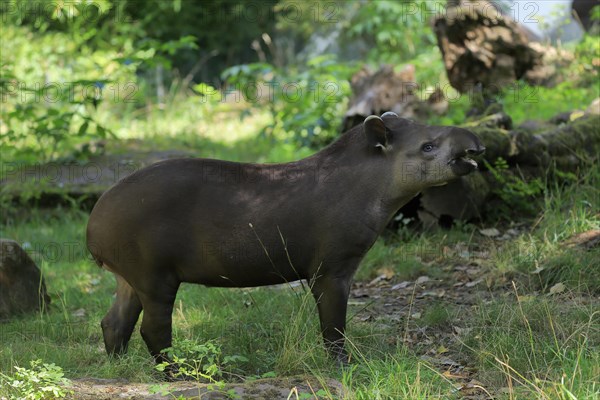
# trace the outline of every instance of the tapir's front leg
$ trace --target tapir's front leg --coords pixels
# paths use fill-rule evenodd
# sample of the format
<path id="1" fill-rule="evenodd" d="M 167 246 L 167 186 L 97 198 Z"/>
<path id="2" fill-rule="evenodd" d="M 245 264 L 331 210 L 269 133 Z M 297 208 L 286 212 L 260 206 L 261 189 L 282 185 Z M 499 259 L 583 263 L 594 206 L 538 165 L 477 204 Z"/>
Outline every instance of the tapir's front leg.
<path id="1" fill-rule="evenodd" d="M 344 336 L 346 320 L 347 304 L 349 295 L 351 276 L 341 278 L 324 274 L 311 282 L 311 289 L 317 303 L 319 314 L 321 330 L 323 335 L 325 345 L 330 355 L 343 364 L 348 364 L 348 355 L 344 347 L 345 336 Z"/>

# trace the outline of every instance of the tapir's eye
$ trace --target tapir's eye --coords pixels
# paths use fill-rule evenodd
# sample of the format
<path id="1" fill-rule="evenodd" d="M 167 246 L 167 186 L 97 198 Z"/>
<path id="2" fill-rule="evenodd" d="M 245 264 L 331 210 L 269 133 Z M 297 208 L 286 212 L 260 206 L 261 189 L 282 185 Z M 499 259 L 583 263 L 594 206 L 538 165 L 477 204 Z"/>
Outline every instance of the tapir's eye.
<path id="1" fill-rule="evenodd" d="M 422 151 L 426 152 L 430 152 L 434 149 L 434 145 L 430 143 L 427 143 L 422 146 Z"/>

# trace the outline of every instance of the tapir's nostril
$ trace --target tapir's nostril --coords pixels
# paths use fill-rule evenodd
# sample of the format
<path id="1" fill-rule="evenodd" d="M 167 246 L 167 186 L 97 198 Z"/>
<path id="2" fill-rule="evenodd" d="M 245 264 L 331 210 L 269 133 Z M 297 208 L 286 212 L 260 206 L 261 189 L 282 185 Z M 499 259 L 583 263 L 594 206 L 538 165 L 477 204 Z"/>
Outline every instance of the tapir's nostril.
<path id="1" fill-rule="evenodd" d="M 474 149 L 470 149 L 466 150 L 466 153 L 469 155 L 480 155 L 484 153 L 485 151 L 485 147 L 483 146 L 479 146 L 478 148 Z"/>

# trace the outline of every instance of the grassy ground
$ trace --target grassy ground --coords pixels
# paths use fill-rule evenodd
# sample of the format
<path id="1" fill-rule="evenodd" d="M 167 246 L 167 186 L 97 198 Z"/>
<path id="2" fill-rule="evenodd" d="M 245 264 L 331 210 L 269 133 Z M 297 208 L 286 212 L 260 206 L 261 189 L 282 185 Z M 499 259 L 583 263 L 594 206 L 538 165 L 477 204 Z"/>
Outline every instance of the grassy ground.
<path id="1" fill-rule="evenodd" d="M 341 370 L 329 362 L 320 343 L 316 311 L 312 298 L 300 288 L 219 289 L 184 284 L 178 295 L 174 317 L 174 335 L 180 349 L 213 341 L 220 349 L 215 364 L 222 373 L 214 379 L 232 382 L 267 376 L 312 375 L 320 379 L 333 378 L 343 383 L 353 399 L 497 398 L 502 399 L 596 399 L 600 394 L 600 333 L 598 296 L 600 292 L 599 249 L 568 244 L 571 237 L 600 226 L 600 173 L 596 167 L 565 187 L 555 187 L 544 194 L 543 209 L 533 220 L 499 223 L 499 236 L 489 237 L 481 234 L 478 226 L 462 225 L 446 231 L 420 233 L 405 229 L 380 239 L 362 262 L 350 300 L 348 340 L 354 362 L 350 368 Z M 67 378 L 124 378 L 133 382 L 160 382 L 139 332 L 133 334 L 127 356 L 111 360 L 104 354 L 100 322 L 113 300 L 114 278 L 89 260 L 83 244 L 87 214 L 72 208 L 17 210 L 0 222 L 1 236 L 19 241 L 34 258 L 43 271 L 53 301 L 47 312 L 0 323 L 0 375 L 14 377 L 17 367 L 29 367 L 29 361 L 38 359 L 61 366 Z M 201 156 L 243 161 L 274 162 L 300 158 L 312 152 L 276 137 L 259 137 L 256 132 L 270 120 L 268 112 L 259 112 L 240 119 L 241 104 L 203 104 L 194 96 L 162 108 L 148 106 L 115 114 L 113 109 L 101 109 L 98 118 L 123 139 L 136 139 L 148 149 L 189 149 Z M 573 87 L 568 82 L 556 89 L 540 89 L 538 101 L 530 104 L 503 102 L 517 124 L 529 118 L 546 119 L 560 112 L 585 108 L 599 94 L 593 85 Z M 450 113 L 435 123 L 461 123 L 469 104 L 464 98 L 452 106 Z M 0 387 L 0 398 L 14 393 L 5 382 Z M 242 355 L 245 360 L 227 358 Z M 336 398 L 325 392 L 322 398 Z"/>
<path id="2" fill-rule="evenodd" d="M 222 356 L 243 356 L 248 360 L 222 364 L 223 380 L 235 381 L 271 373 L 281 377 L 302 374 L 340 379 L 358 399 L 395 399 L 458 398 L 470 391 L 484 399 L 487 391 L 500 398 L 592 399 L 600 393 L 600 334 L 597 296 L 600 291 L 599 248 L 588 250 L 566 245 L 567 239 L 581 232 L 600 228 L 600 176 L 597 170 L 571 186 L 554 190 L 545 195 L 545 210 L 536 220 L 514 226 L 509 236 L 492 238 L 481 235 L 475 226 L 468 225 L 434 233 L 413 233 L 406 231 L 380 239 L 362 263 L 350 303 L 349 340 L 355 362 L 351 368 L 342 371 L 328 361 L 319 343 L 316 313 L 311 297 L 299 288 L 224 289 L 185 285 L 180 289 L 174 314 L 175 339 L 184 343 L 213 341 L 221 346 Z M 22 242 L 43 270 L 53 303 L 47 313 L 19 318 L 0 325 L 0 372 L 8 375 L 36 358 L 62 367 L 67 377 L 125 378 L 132 381 L 151 382 L 159 380 L 139 333 L 134 333 L 127 356 L 110 360 L 104 353 L 99 322 L 113 300 L 114 278 L 86 258 L 83 239 L 87 214 L 74 209 L 31 210 L 2 226 L 2 235 Z M 461 276 L 470 269 L 476 272 L 465 281 Z M 509 226 L 499 225 L 500 232 L 508 232 Z"/>
<path id="3" fill-rule="evenodd" d="M 567 186 L 552 188 L 543 195 L 540 212 L 533 219 L 497 223 L 498 235 L 482 235 L 479 226 L 461 225 L 445 231 L 415 232 L 406 228 L 381 238 L 369 253 L 358 272 L 349 303 L 348 344 L 354 362 L 344 370 L 329 362 L 321 345 L 316 310 L 312 298 L 299 287 L 227 289 L 182 285 L 173 315 L 176 352 L 189 354 L 188 364 L 201 357 L 214 369 L 210 373 L 215 381 L 238 382 L 264 377 L 312 376 L 324 382 L 328 377 L 344 383 L 347 399 L 544 399 L 579 400 L 600 398 L 600 247 L 587 248 L 571 240 L 580 233 L 600 228 L 600 172 L 596 164 Z M 126 356 L 110 359 L 104 352 L 100 322 L 114 299 L 115 282 L 111 274 L 98 268 L 88 257 L 83 240 L 87 214 L 75 208 L 33 209 L 22 206 L 0 211 L 0 236 L 17 240 L 33 257 L 44 273 L 52 303 L 46 312 L 0 322 L 0 397 L 22 398 L 28 389 L 32 398 L 61 380 L 61 369 L 69 380 L 91 377 L 154 383 L 162 382 L 137 329 L 134 333 Z M 41 39 L 25 29 L 2 26 L 2 55 L 9 68 L 30 85 L 35 82 L 68 82 L 80 79 L 93 80 L 108 76 L 123 92 L 113 97 L 108 88 L 99 107 L 81 103 L 78 107 L 117 135 L 105 148 L 108 154 L 128 151 L 121 140 L 133 140 L 141 150 L 184 149 L 203 157 L 256 162 L 276 162 L 302 158 L 315 150 L 298 147 L 289 131 L 260 136 L 258 132 L 274 118 L 267 105 L 252 108 L 242 102 L 218 101 L 182 90 L 174 81 L 163 104 L 157 105 L 152 92 L 137 76 L 134 69 L 117 66 L 118 50 L 107 51 L 104 62 L 78 50 L 77 44 L 61 33 L 46 31 Z M 559 113 L 585 109 L 599 94 L 597 82 L 600 41 L 591 35 L 575 49 L 575 59 L 565 71 L 565 80 L 554 88 L 514 87 L 498 100 L 517 125 L 530 119 L 547 120 Z M 0 149 L 3 163 L 36 164 L 52 157 L 60 162 L 87 161 L 83 147 L 91 138 L 75 135 L 80 126 L 74 126 L 53 152 L 47 153 L 60 129 L 41 135 L 32 126 L 32 117 L 12 119 L 0 114 Z M 436 86 L 448 88 L 440 53 L 433 47 L 412 60 L 423 98 Z M 20 95 L 2 103 L 5 114 L 27 104 L 35 106 L 38 128 L 46 126 L 46 120 L 61 122 L 60 114 L 74 109 L 77 104 L 45 104 L 61 112 L 52 116 L 39 102 L 24 103 Z M 462 124 L 471 105 L 468 94 L 450 102 L 448 114 L 430 119 L 435 124 Z M 25 370 L 33 359 L 59 366 Z M 130 83 L 137 82 L 135 102 L 125 101 Z M 321 398 L 337 398 L 334 393 L 318 392 Z M 14 207 L 0 195 L 0 205 Z M 6 133 L 15 128 L 18 140 Z M 10 387 L 17 379 L 21 389 Z M 290 398 L 307 398 L 307 392 Z"/>

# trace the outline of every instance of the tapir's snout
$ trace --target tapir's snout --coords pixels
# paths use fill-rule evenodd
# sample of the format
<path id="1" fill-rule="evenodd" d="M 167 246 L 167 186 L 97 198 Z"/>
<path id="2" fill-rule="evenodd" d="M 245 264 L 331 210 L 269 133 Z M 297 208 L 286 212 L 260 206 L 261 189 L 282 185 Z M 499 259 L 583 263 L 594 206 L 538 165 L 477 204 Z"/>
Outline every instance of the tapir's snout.
<path id="1" fill-rule="evenodd" d="M 450 132 L 449 138 L 451 139 L 453 154 L 453 158 L 458 158 L 466 156 L 476 156 L 484 153 L 485 149 L 478 136 L 466 129 L 460 128 L 453 128 Z"/>
<path id="2" fill-rule="evenodd" d="M 452 156 L 449 162 L 455 175 L 462 176 L 468 174 L 478 168 L 477 162 L 468 157 L 481 155 L 485 152 L 485 148 L 478 137 L 475 134 L 468 130 L 459 128 L 456 128 L 451 131 L 450 137 L 452 141 Z"/>
<path id="3" fill-rule="evenodd" d="M 479 144 L 479 146 L 475 148 L 471 148 L 466 150 L 466 154 L 469 155 L 476 156 L 480 155 L 484 153 L 486 149 L 483 145 Z"/>

